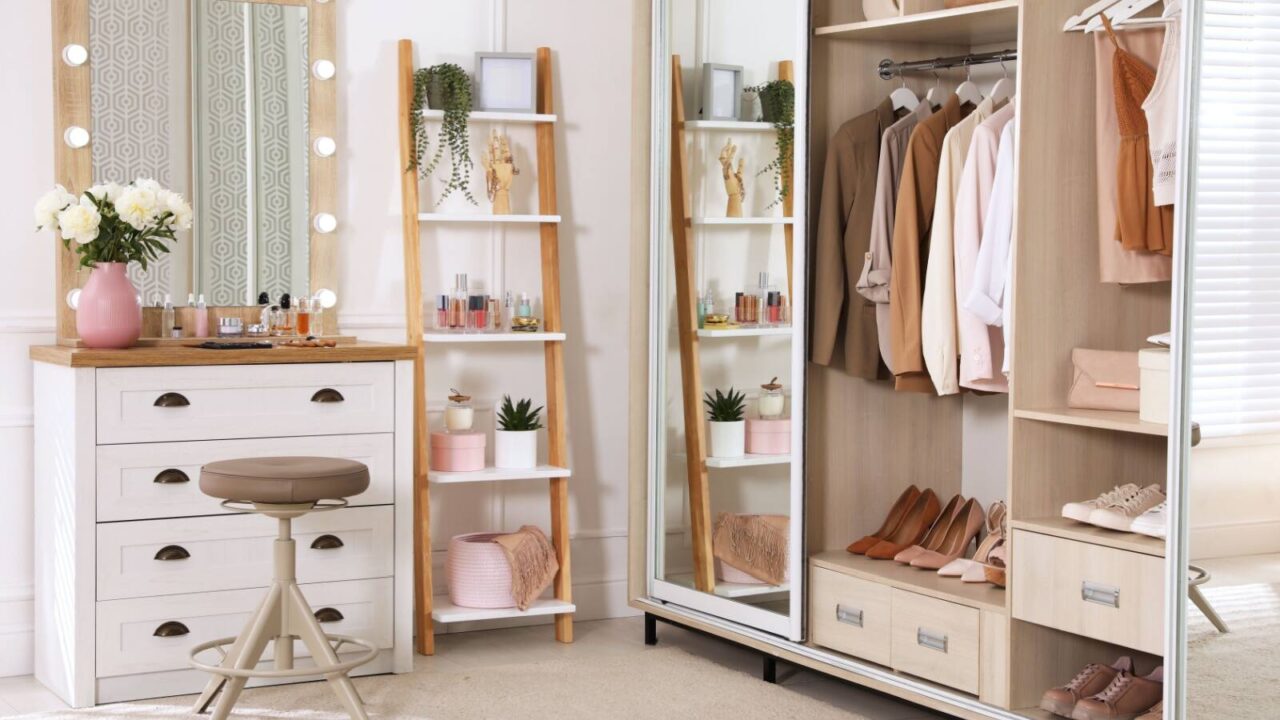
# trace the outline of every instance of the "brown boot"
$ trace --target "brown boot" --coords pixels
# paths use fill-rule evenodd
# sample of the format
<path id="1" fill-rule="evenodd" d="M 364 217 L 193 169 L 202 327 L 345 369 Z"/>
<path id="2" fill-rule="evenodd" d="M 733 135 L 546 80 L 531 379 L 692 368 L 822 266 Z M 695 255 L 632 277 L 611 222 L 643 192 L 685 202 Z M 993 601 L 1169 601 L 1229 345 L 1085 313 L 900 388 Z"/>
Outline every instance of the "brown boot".
<path id="1" fill-rule="evenodd" d="M 1094 663 L 1090 664 L 1083 669 L 1066 685 L 1051 689 L 1045 692 L 1040 704 L 1040 708 L 1055 715 L 1070 718 L 1078 702 L 1082 699 L 1096 694 L 1102 691 L 1122 672 L 1133 672 L 1133 663 L 1131 657 L 1125 656 L 1120 658 L 1110 667 Z"/>
<path id="2" fill-rule="evenodd" d="M 1071 717 L 1075 720 L 1133 720 L 1151 710 L 1163 698 L 1162 666 L 1145 677 L 1140 677 L 1127 672 L 1121 672 L 1106 689 L 1094 696 L 1081 700 L 1076 706 Z"/>

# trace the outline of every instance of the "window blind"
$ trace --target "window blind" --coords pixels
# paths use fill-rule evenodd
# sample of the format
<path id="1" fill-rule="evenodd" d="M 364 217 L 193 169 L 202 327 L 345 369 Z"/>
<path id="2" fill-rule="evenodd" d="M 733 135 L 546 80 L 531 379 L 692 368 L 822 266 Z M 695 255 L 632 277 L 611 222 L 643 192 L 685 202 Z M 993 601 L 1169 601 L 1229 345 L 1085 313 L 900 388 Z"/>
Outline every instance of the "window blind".
<path id="1" fill-rule="evenodd" d="M 1280 432 L 1280 3 L 1263 0 L 1206 0 L 1203 36 L 1195 201 L 1191 413 L 1206 437 Z"/>

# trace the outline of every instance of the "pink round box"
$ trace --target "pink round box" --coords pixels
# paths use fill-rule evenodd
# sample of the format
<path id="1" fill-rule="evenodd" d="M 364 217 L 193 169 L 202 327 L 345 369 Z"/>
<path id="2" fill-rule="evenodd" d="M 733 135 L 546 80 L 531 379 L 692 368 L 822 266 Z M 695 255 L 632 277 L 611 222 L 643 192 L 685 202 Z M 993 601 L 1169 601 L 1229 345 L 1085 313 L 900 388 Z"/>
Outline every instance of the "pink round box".
<path id="1" fill-rule="evenodd" d="M 446 564 L 446 571 L 450 601 L 460 607 L 491 609 L 511 608 L 517 606 L 512 594 L 511 566 L 503 548 L 492 540 L 502 533 L 481 532 L 455 536 L 449 540 Z"/>
<path id="2" fill-rule="evenodd" d="M 481 432 L 448 433 L 444 432 L 431 432 L 430 470 L 445 472 L 466 472 L 483 470 L 485 466 L 485 451 L 487 436 Z"/>
<path id="3" fill-rule="evenodd" d="M 749 418 L 746 422 L 746 454 L 773 455 L 789 454 L 791 450 L 791 419 L 766 420 Z"/>

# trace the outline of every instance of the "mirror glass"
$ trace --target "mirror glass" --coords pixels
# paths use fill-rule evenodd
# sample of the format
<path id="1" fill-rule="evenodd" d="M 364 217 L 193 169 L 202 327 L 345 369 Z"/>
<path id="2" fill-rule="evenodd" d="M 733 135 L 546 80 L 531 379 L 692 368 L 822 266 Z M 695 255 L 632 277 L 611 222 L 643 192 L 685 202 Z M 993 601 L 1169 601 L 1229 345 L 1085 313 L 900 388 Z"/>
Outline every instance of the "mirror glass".
<path id="1" fill-rule="evenodd" d="M 303 6 L 224 0 L 90 0 L 92 156 L 94 182 L 127 182 L 147 176 L 191 200 L 196 222 L 190 233 L 181 233 L 172 253 L 146 270 L 132 268 L 133 280 L 149 306 L 168 293 L 180 305 L 190 293 L 203 294 L 209 305 L 254 305 L 259 292 L 304 294 L 309 292 L 309 178 L 308 96 L 310 79 L 307 8 Z"/>

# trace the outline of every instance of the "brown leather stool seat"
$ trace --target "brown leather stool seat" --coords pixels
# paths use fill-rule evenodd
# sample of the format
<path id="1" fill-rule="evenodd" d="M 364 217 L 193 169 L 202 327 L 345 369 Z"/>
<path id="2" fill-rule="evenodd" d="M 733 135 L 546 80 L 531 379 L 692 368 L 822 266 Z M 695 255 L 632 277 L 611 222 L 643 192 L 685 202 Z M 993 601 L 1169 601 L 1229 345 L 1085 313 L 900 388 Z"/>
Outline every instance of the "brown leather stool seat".
<path id="1" fill-rule="evenodd" d="M 352 460 L 320 457 L 265 457 L 237 459 L 210 463 L 202 467 L 199 484 L 202 493 L 216 498 L 264 504 L 293 504 L 312 503 L 327 499 L 342 499 L 360 494 L 369 487 L 369 473 L 366 465 Z"/>

